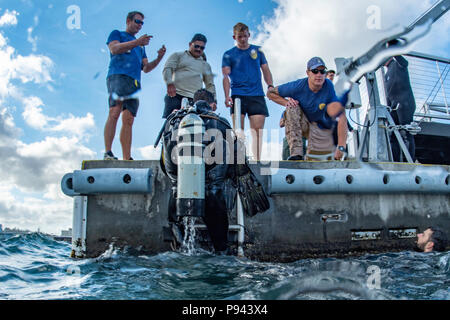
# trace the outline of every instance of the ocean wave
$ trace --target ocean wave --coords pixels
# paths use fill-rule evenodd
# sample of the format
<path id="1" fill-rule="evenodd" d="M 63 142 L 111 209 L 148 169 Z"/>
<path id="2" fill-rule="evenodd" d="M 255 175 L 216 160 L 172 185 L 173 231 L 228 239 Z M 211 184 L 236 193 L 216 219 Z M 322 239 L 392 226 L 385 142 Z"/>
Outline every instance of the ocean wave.
<path id="1" fill-rule="evenodd" d="M 197 250 L 193 253 L 166 252 L 154 255 L 138 255 L 132 250 L 116 248 L 112 243 L 100 257 L 80 260 L 70 258 L 71 244 L 55 240 L 49 236 L 36 233 L 32 234 L 0 235 L 0 284 L 2 288 L 0 299 L 160 299 L 189 299 L 198 300 L 221 299 L 279 299 L 283 300 L 304 299 L 449 299 L 449 287 L 450 253 L 435 253 L 427 254 L 415 252 L 388 253 L 343 259 L 307 259 L 285 264 L 259 262 L 232 256 L 217 256 L 202 250 Z"/>

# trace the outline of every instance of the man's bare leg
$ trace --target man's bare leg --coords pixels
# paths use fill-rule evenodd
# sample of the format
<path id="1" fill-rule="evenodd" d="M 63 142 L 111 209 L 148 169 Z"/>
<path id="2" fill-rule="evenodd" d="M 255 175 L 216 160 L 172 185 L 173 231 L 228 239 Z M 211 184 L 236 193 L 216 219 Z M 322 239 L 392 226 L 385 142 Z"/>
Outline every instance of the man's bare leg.
<path id="1" fill-rule="evenodd" d="M 111 151 L 112 149 L 112 145 L 115 135 L 117 123 L 121 113 L 122 108 L 122 104 L 120 103 L 113 107 L 110 107 L 108 116 L 104 129 L 104 134 L 105 152 Z"/>
<path id="2" fill-rule="evenodd" d="M 249 116 L 252 138 L 252 152 L 254 156 L 255 156 L 257 161 L 261 161 L 261 156 L 263 137 L 263 132 L 265 120 L 265 115 L 252 115 L 254 116 Z"/>
<path id="3" fill-rule="evenodd" d="M 240 126 L 241 129 L 244 130 L 245 122 L 245 115 L 241 115 L 241 119 Z M 231 114 L 231 119 L 234 119 L 234 114 Z M 234 126 L 234 122 L 233 120 L 233 124 Z"/>
<path id="4" fill-rule="evenodd" d="M 122 114 L 122 127 L 120 135 L 121 147 L 122 145 L 123 160 L 129 160 L 131 157 L 132 132 L 132 128 L 134 121 L 134 117 L 129 110 L 125 109 Z"/>

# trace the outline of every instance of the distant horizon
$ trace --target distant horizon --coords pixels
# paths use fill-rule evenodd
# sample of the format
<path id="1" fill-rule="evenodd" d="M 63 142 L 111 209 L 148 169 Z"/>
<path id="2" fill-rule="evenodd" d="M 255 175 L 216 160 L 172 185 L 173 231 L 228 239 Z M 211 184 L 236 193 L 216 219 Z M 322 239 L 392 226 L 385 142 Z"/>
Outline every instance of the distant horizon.
<path id="1" fill-rule="evenodd" d="M 14 227 L 9 227 L 2 224 L 0 224 L 1 228 L 0 229 L 0 233 L 5 233 L 5 231 L 12 231 L 23 232 L 36 233 L 40 233 L 58 236 L 58 234 L 43 232 L 40 231 L 41 228 L 39 227 L 38 226 L 37 230 L 22 229 Z M 61 229 L 59 233 L 60 234 L 64 231 L 71 231 L 72 229 L 72 227 L 70 227 L 66 229 Z"/>

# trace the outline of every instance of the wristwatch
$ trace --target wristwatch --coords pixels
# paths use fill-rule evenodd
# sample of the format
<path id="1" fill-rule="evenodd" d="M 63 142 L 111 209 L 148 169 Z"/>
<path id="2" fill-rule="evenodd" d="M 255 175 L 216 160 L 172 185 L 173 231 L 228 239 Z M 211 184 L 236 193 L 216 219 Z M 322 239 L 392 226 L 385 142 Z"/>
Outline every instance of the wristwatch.
<path id="1" fill-rule="evenodd" d="M 342 152 L 346 152 L 346 151 L 345 147 L 341 146 L 338 146 L 338 150 Z"/>

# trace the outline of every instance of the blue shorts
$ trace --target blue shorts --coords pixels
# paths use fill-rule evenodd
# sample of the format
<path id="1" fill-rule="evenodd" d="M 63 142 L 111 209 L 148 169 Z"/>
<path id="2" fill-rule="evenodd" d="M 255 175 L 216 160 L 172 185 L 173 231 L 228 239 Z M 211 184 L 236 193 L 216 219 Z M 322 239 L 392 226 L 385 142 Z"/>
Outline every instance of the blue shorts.
<path id="1" fill-rule="evenodd" d="M 233 103 L 237 97 L 241 100 L 241 114 L 244 115 L 248 114 L 248 116 L 259 115 L 263 115 L 267 118 L 269 115 L 268 110 L 264 96 L 248 96 L 232 95 Z M 234 104 L 230 109 L 230 114 L 234 114 Z"/>
<path id="2" fill-rule="evenodd" d="M 107 76 L 107 87 L 109 95 L 109 107 L 115 107 L 119 102 L 118 100 L 114 100 L 113 93 L 120 97 L 126 97 L 132 95 L 141 89 L 140 82 L 126 75 L 118 74 Z M 125 110 L 125 109 L 129 110 L 132 115 L 136 117 L 137 112 L 139 105 L 139 100 L 136 98 L 131 98 L 122 101 L 122 109 Z"/>

